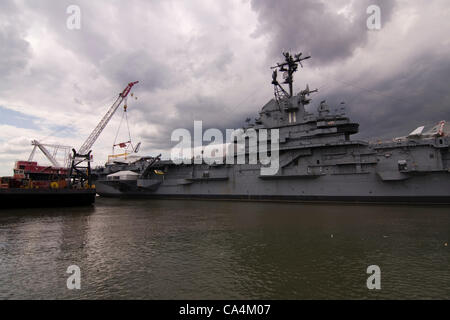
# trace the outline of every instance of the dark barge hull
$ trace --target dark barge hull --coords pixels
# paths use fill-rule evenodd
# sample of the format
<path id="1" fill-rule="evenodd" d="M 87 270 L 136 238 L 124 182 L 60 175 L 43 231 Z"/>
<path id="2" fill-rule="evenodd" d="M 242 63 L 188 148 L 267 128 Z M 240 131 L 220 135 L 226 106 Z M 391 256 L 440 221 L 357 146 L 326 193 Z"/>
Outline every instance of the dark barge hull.
<path id="1" fill-rule="evenodd" d="M 82 190 L 64 189 L 0 189 L 0 208 L 22 208 L 45 207 L 62 207 L 89 206 L 94 204 L 96 195 L 95 189 Z"/>

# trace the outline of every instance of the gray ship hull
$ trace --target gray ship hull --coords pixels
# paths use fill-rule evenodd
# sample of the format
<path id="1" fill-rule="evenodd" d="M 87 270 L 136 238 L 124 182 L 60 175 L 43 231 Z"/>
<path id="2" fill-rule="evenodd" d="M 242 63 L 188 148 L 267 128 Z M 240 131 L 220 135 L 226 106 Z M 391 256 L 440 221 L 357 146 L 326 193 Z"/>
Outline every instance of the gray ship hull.
<path id="1" fill-rule="evenodd" d="M 264 201 L 317 202 L 334 202 L 357 203 L 361 202 L 376 203 L 413 203 L 450 204 L 450 172 L 438 172 L 427 175 L 414 175 L 405 180 L 384 182 L 377 174 L 372 173 L 345 175 L 294 178 L 264 179 L 250 175 L 236 174 L 230 174 L 229 179 L 217 180 L 211 180 L 165 179 L 155 191 L 137 187 L 136 181 L 127 181 L 127 188 L 123 188 L 123 181 L 121 185 L 99 180 L 96 184 L 98 194 L 107 197 L 132 197 L 178 199 L 202 199 Z"/>

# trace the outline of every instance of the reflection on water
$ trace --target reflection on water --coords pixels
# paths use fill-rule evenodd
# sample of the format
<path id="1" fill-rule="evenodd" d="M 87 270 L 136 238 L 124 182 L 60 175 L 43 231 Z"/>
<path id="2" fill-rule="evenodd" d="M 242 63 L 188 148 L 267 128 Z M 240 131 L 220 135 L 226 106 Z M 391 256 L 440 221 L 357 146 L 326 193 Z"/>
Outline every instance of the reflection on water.
<path id="1" fill-rule="evenodd" d="M 119 298 L 156 299 L 301 299 L 446 298 L 450 298 L 450 246 L 445 246 L 450 240 L 450 207 L 317 205 L 266 203 L 182 201 L 141 201 L 98 198 L 95 208 L 48 209 L 0 211 L 0 298 L 101 299 Z M 69 291 L 66 286 L 67 267 L 74 264 L 81 267 L 81 290 Z M 369 291 L 366 286 L 368 265 L 378 265 L 381 269 L 381 291 Z"/>

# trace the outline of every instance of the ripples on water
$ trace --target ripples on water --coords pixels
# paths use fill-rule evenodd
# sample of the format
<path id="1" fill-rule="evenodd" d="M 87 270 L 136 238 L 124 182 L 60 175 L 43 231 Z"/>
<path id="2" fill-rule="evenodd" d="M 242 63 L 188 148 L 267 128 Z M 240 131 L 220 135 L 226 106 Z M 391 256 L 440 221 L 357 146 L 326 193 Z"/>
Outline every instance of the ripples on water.
<path id="1" fill-rule="evenodd" d="M 450 247 L 443 244 L 450 242 L 450 207 L 444 207 L 319 205 L 231 202 L 173 201 L 141 201 L 98 198 L 94 208 L 44 209 L 0 211 L 0 298 L 65 299 L 297 299 L 386 299 L 450 298 Z M 370 265 L 380 265 L 382 291 L 369 291 L 366 286 L 366 268 Z M 81 267 L 81 290 L 70 291 L 66 287 L 67 267 L 74 264 Z"/>

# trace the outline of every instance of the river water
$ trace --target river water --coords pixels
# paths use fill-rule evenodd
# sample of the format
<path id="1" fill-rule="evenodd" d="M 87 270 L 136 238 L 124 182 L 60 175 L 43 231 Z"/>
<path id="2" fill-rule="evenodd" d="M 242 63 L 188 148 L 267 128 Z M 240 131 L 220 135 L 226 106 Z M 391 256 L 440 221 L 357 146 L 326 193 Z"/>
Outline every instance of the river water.
<path id="1" fill-rule="evenodd" d="M 87 208 L 36 209 L 0 211 L 0 299 L 261 299 L 450 299 L 450 207 L 359 205 L 324 205 L 207 201 L 125 200 L 97 198 L 96 206 Z M 367 267 L 376 264 L 381 270 L 381 290 L 368 290 L 366 283 L 368 276 Z M 67 268 L 72 265 L 79 266 L 81 273 L 81 290 L 67 289 Z"/>

